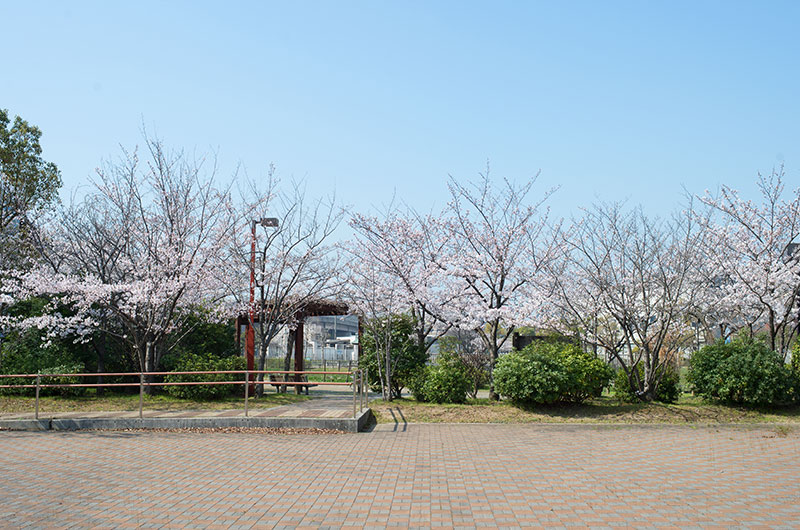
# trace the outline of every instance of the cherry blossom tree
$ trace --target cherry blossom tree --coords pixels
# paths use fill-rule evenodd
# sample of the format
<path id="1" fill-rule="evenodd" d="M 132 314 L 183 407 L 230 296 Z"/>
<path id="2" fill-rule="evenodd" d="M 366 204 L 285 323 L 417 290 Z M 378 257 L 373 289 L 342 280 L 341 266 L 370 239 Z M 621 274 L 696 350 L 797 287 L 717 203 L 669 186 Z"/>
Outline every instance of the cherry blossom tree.
<path id="1" fill-rule="evenodd" d="M 432 215 L 422 216 L 410 210 L 403 212 L 390 207 L 382 216 L 355 214 L 350 221 L 350 226 L 356 231 L 355 246 L 361 254 L 374 262 L 373 266 L 392 276 L 397 282 L 396 292 L 408 306 L 404 311 L 409 311 L 414 320 L 415 338 L 418 348 L 425 352 L 458 321 L 458 315 L 453 312 L 453 299 L 461 294 L 452 286 L 453 278 L 447 274 L 442 259 L 446 251 L 447 241 L 442 230 L 442 224 Z"/>
<path id="2" fill-rule="evenodd" d="M 452 302 L 460 316 L 459 327 L 475 330 L 480 336 L 491 357 L 492 369 L 498 357 L 500 350 L 518 326 L 538 324 L 544 320 L 546 295 L 541 289 L 546 268 L 556 255 L 558 243 L 554 235 L 558 231 L 548 226 L 548 212 L 543 206 L 553 189 L 528 202 L 536 176 L 519 186 L 505 179 L 499 187 L 495 187 L 487 170 L 476 183 L 463 185 L 451 178 L 449 187 L 452 198 L 441 219 L 443 236 L 448 246 L 439 261 L 450 277 L 458 281 L 453 283 L 458 291 Z M 499 399 L 492 382 L 490 386 L 490 399 Z"/>
<path id="3" fill-rule="evenodd" d="M 667 366 L 693 337 L 687 316 L 695 305 L 699 291 L 696 273 L 697 253 L 705 233 L 695 222 L 692 213 L 675 214 L 668 222 L 647 217 L 641 209 L 625 211 L 619 203 L 595 205 L 563 235 L 564 253 L 550 274 L 554 304 L 562 313 L 554 322 L 566 331 L 578 331 L 584 343 L 599 346 L 625 370 L 632 388 L 642 401 L 653 400 Z"/>
<path id="4" fill-rule="evenodd" d="M 180 151 L 169 151 L 160 140 L 145 137 L 145 161 L 140 160 L 139 150 L 124 151 L 120 158 L 99 168 L 93 190 L 78 204 L 63 212 L 50 228 L 44 250 L 45 264 L 22 277 L 18 296 L 50 296 L 53 301 L 46 314 L 17 324 L 45 328 L 51 333 L 76 333 L 80 336 L 100 327 L 106 332 L 117 336 L 129 345 L 142 372 L 156 371 L 161 359 L 185 330 L 186 309 L 197 304 L 213 310 L 221 307 L 222 293 L 218 279 L 222 271 L 220 258 L 227 247 L 235 225 L 228 191 L 218 189 L 213 183 L 214 167 L 207 172 L 203 160 L 192 159 Z"/>
<path id="5" fill-rule="evenodd" d="M 717 325 L 735 328 L 747 327 L 751 332 L 766 328 L 770 347 L 786 356 L 790 345 L 800 329 L 800 195 L 800 187 L 786 194 L 785 169 L 781 167 L 766 175 L 758 175 L 758 186 L 761 196 L 760 204 L 742 199 L 736 190 L 724 185 L 717 196 L 706 195 L 700 199 L 717 215 L 710 216 L 706 224 L 708 235 L 707 244 L 704 248 L 709 257 L 708 267 L 714 280 L 708 290 L 713 303 L 726 309 L 715 320 Z"/>

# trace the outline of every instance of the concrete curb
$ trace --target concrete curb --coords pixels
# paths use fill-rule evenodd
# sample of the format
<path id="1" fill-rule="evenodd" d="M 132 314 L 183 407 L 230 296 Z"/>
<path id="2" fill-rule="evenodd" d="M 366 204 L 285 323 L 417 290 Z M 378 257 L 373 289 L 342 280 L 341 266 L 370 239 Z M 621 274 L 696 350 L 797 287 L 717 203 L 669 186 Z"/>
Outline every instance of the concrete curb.
<path id="1" fill-rule="evenodd" d="M 331 429 L 349 432 L 359 432 L 364 430 L 372 417 L 372 410 L 366 409 L 355 418 L 303 418 L 281 417 L 212 417 L 176 418 L 57 418 L 34 420 L 0 420 L 0 430 L 33 431 L 53 430 L 58 431 L 91 430 L 154 429 L 217 428 L 235 427 L 240 428 L 310 428 Z"/>
<path id="2" fill-rule="evenodd" d="M 22 419 L 20 420 L 0 420 L 0 430 L 13 430 L 36 431 L 45 431 L 51 429 L 51 419 L 42 419 L 38 420 L 32 419 Z"/>

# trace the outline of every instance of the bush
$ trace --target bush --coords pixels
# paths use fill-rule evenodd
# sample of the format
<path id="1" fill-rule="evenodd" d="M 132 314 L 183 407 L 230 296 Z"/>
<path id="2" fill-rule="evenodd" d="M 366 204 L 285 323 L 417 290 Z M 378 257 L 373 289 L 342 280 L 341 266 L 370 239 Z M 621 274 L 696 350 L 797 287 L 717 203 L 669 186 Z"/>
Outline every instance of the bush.
<path id="1" fill-rule="evenodd" d="M 678 400 L 682 392 L 682 388 L 680 382 L 680 373 L 671 363 L 662 377 L 656 396 L 656 400 L 665 403 L 673 403 Z"/>
<path id="2" fill-rule="evenodd" d="M 681 395 L 680 377 L 679 373 L 672 364 L 666 364 L 661 366 L 664 372 L 659 383 L 654 400 L 663 403 L 674 403 Z M 637 402 L 639 400 L 626 372 L 621 369 L 616 372 L 613 385 L 613 392 L 616 397 L 624 401 L 631 402 Z M 637 368 L 640 381 L 644 378 L 644 371 L 643 367 L 640 363 Z"/>
<path id="3" fill-rule="evenodd" d="M 764 343 L 751 339 L 738 339 L 728 343 L 721 342 L 703 347 L 691 356 L 688 380 L 694 391 L 705 398 L 719 400 L 724 402 L 751 406 L 782 405 L 790 403 L 796 400 L 794 388 L 796 381 L 790 368 L 785 365 L 780 355 L 770 349 Z"/>
<path id="4" fill-rule="evenodd" d="M 82 364 L 65 365 L 55 366 L 41 371 L 41 375 L 40 380 L 41 384 L 59 385 L 68 384 L 77 384 L 95 382 L 78 377 L 63 376 L 53 377 L 48 376 L 45 374 L 76 374 L 84 372 Z M 40 395 L 79 396 L 86 394 L 87 387 L 62 387 L 60 388 L 46 388 L 40 390 Z"/>
<path id="5" fill-rule="evenodd" d="M 428 402 L 427 397 L 425 394 L 425 383 L 429 375 L 430 367 L 428 366 L 421 366 L 414 374 L 408 378 L 407 387 L 415 399 L 420 402 Z"/>
<path id="6" fill-rule="evenodd" d="M 477 398 L 478 390 L 483 386 L 488 384 L 490 380 L 489 368 L 491 363 L 491 356 L 483 345 L 483 341 L 476 336 L 459 330 L 456 336 L 444 336 L 438 339 L 439 355 L 443 353 L 454 356 L 459 360 L 465 374 L 470 382 L 470 387 L 467 393 L 469 398 Z"/>
<path id="7" fill-rule="evenodd" d="M 202 357 L 224 358 L 239 355 L 235 340 L 236 327 L 229 322 L 216 322 L 202 308 L 194 307 L 187 310 L 185 325 L 189 331 L 182 335 L 176 346 L 168 353 L 164 355 L 161 361 L 162 368 L 166 371 L 177 371 L 176 366 L 185 355 L 198 355 Z"/>
<path id="8" fill-rule="evenodd" d="M 219 358 L 211 355 L 185 354 L 176 363 L 174 371 L 207 371 L 242 370 L 246 369 L 246 360 L 241 357 L 233 357 Z M 238 385 L 200 385 L 168 386 L 164 387 L 169 395 L 179 398 L 197 400 L 207 400 L 220 399 L 233 393 Z M 191 375 L 171 374 L 164 377 L 166 382 L 217 381 L 245 380 L 243 374 L 211 374 Z"/>
<path id="9" fill-rule="evenodd" d="M 590 398 L 600 396 L 604 388 L 608 386 L 614 374 L 613 370 L 607 363 L 591 354 L 584 352 L 576 344 L 560 344 L 547 345 L 565 366 L 567 375 L 567 384 L 563 391 L 564 395 L 562 401 L 574 403 L 580 403 Z"/>
<path id="10" fill-rule="evenodd" d="M 601 360 L 581 350 L 579 346 L 571 343 L 536 341 L 520 351 L 512 352 L 501 357 L 498 361 L 493 372 L 495 387 L 498 393 L 515 402 L 534 404 L 548 404 L 560 402 L 579 403 L 591 397 L 598 396 L 613 377 L 613 371 Z"/>
<path id="11" fill-rule="evenodd" d="M 501 395 L 517 403 L 526 403 L 545 404 L 554 403 L 560 400 L 562 395 L 562 390 L 566 385 L 567 377 L 565 369 L 557 359 L 542 353 L 526 353 L 522 351 L 509 353 L 499 358 L 493 372 L 495 389 Z"/>
<path id="12" fill-rule="evenodd" d="M 2 346 L 2 374 L 35 374 L 80 373 L 84 372 L 84 365 L 78 357 L 75 350 L 69 343 L 57 339 L 46 340 L 40 331 L 32 329 L 24 332 L 13 332 L 6 337 Z M 51 395 L 74 396 L 86 394 L 86 388 L 65 387 L 67 388 L 42 388 L 39 395 Z M 41 384 L 78 384 L 82 382 L 79 377 L 41 377 Z M 3 380 L 3 384 L 17 385 L 34 384 L 34 378 L 10 378 Z M 1 389 L 6 394 L 34 394 L 34 389 Z"/>
<path id="13" fill-rule="evenodd" d="M 439 403 L 466 403 L 467 394 L 472 383 L 465 370 L 459 358 L 453 354 L 443 352 L 438 356 L 436 364 L 420 368 L 414 376 L 409 381 L 409 388 L 417 401 Z"/>

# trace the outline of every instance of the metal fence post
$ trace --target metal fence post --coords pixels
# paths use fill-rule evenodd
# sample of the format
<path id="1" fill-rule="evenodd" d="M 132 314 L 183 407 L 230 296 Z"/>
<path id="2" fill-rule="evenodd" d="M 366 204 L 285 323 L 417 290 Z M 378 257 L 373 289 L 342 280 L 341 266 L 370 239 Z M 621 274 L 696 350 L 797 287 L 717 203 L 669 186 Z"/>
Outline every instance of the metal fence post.
<path id="1" fill-rule="evenodd" d="M 359 388 L 359 399 L 360 411 L 363 411 L 364 407 L 364 372 L 362 368 L 359 372 L 360 383 Z"/>
<path id="2" fill-rule="evenodd" d="M 245 372 L 245 417 L 249 416 L 248 415 L 248 411 L 249 391 L 249 372 L 247 369 Z"/>
<path id="3" fill-rule="evenodd" d="M 144 379 L 144 375 L 141 371 L 140 374 L 140 382 L 139 387 L 140 385 L 139 406 L 139 418 L 142 419 L 143 417 L 143 397 Z"/>
<path id="4" fill-rule="evenodd" d="M 40 385 L 40 375 L 37 371 L 36 381 L 35 402 L 35 419 L 38 420 L 39 418 L 39 407 Z"/>
<path id="5" fill-rule="evenodd" d="M 355 419 L 357 416 L 356 394 L 357 390 L 356 379 L 356 373 L 354 370 L 351 375 L 353 384 L 353 418 Z"/>
<path id="6" fill-rule="evenodd" d="M 365 371 L 366 386 L 365 389 L 365 407 L 369 409 L 369 394 L 368 396 L 369 389 L 368 384 L 369 379 L 368 374 L 368 368 L 366 368 Z"/>

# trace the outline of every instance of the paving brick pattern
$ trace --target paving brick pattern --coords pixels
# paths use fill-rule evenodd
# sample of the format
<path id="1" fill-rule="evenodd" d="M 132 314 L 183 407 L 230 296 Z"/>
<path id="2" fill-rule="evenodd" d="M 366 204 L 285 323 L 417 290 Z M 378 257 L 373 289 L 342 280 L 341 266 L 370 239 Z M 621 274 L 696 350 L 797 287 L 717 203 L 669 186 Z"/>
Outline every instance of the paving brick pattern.
<path id="1" fill-rule="evenodd" d="M 141 432 L 0 432 L 0 526 L 26 526 L 250 528 L 287 527 L 519 527 L 523 526 L 598 527 L 800 527 L 800 435 L 781 433 L 772 428 L 637 426 L 438 425 L 381 425 L 372 433 L 337 435 L 280 435 Z"/>

